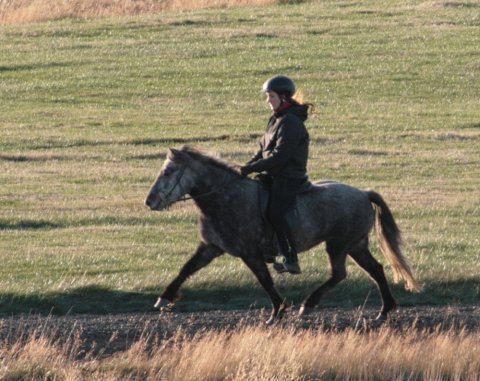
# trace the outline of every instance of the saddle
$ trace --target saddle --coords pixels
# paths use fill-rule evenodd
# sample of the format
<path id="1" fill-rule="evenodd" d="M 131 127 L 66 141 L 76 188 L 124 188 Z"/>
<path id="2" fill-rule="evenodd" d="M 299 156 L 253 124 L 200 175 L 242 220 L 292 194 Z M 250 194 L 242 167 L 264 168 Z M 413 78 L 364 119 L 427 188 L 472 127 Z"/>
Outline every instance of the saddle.
<path id="1" fill-rule="evenodd" d="M 259 203 L 258 208 L 261 214 L 263 220 L 265 224 L 269 224 L 267 217 L 267 211 L 269 203 L 271 184 L 271 178 L 268 176 L 260 174 L 255 177 L 259 184 L 258 193 L 259 194 L 258 201 Z M 313 185 L 310 180 L 306 180 L 305 182 L 297 192 L 297 195 L 307 193 L 313 189 Z M 289 219 L 290 214 L 299 214 L 295 213 L 296 209 L 296 202 L 295 200 L 293 208 L 289 210 L 287 218 Z"/>

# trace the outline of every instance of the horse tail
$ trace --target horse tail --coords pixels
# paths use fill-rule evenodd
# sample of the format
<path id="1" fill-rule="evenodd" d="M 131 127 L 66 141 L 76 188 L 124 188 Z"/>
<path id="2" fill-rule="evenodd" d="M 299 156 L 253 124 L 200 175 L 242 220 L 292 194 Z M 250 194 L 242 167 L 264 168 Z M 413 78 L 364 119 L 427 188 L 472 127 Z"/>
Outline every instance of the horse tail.
<path id="1" fill-rule="evenodd" d="M 388 206 L 380 194 L 372 190 L 368 190 L 367 194 L 371 203 L 373 204 L 375 212 L 375 227 L 380 248 L 383 254 L 393 268 L 394 276 L 394 281 L 397 282 L 402 278 L 405 282 L 405 288 L 410 291 L 418 292 L 422 291 L 422 287 L 415 278 L 410 268 L 408 261 L 403 255 L 401 250 L 402 240 L 400 231 Z"/>

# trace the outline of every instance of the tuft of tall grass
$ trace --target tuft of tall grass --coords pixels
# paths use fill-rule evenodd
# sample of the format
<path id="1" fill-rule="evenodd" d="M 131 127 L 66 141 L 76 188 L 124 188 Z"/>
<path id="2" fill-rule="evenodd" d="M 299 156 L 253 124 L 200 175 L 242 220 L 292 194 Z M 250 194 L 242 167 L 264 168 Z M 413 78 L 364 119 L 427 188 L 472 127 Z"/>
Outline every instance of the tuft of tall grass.
<path id="1" fill-rule="evenodd" d="M 79 355 L 81 345 L 77 336 L 75 345 L 56 342 L 43 335 L 33 335 L 25 340 L 20 340 L 10 345 L 3 342 L 0 351 L 3 365 L 0 369 L 0 380 L 24 379 L 35 380 L 183 380 L 187 381 L 204 380 L 228 380 L 232 381 L 255 380 L 428 380 L 432 381 L 459 380 L 469 381 L 478 380 L 480 373 L 480 334 L 459 330 L 421 332 L 412 327 L 400 332 L 387 328 L 366 332 L 350 330 L 344 332 L 304 331 L 288 328 L 269 329 L 244 325 L 233 331 L 206 330 L 192 336 L 180 330 L 166 341 L 154 340 L 151 335 L 146 335 L 134 342 L 125 350 L 109 355 Z"/>

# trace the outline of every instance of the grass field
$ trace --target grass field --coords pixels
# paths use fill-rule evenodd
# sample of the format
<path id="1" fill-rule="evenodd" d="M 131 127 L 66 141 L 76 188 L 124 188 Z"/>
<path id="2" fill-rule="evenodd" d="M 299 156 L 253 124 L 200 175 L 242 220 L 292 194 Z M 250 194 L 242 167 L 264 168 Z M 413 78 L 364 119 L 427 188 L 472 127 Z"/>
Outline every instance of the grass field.
<path id="1" fill-rule="evenodd" d="M 181 203 L 166 213 L 151 213 L 143 205 L 143 200 L 160 167 L 168 147 L 190 144 L 220 153 L 227 160 L 242 163 L 256 150 L 258 137 L 263 131 L 269 112 L 260 88 L 264 80 L 278 72 L 294 77 L 306 98 L 316 104 L 316 115 L 307 123 L 312 139 L 309 172 L 311 179 L 334 179 L 381 192 L 390 205 L 405 237 L 405 252 L 426 290 L 420 294 L 407 294 L 400 285 L 393 288 L 400 304 L 477 303 L 480 299 L 480 261 L 478 228 L 480 224 L 480 3 L 472 1 L 393 2 L 387 1 L 323 1 L 294 4 L 202 9 L 117 18 L 75 19 L 0 27 L 0 263 L 0 313 L 36 312 L 55 313 L 146 311 L 197 245 L 196 212 L 191 202 Z M 186 283 L 179 309 L 240 308 L 268 305 L 268 300 L 248 270 L 236 259 L 225 255 Z M 323 246 L 300 257 L 304 273 L 298 277 L 274 276 L 280 291 L 296 303 L 329 274 Z M 352 262 L 348 264 L 349 278 L 325 299 L 322 305 L 359 306 L 371 292 L 368 303 L 380 303 L 373 284 Z"/>

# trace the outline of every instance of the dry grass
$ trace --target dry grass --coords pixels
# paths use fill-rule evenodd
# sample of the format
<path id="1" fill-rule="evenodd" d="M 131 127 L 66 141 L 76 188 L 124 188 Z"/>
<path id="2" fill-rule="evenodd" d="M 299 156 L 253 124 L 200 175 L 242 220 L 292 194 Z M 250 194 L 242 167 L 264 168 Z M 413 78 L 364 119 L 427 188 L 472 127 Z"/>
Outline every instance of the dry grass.
<path id="1" fill-rule="evenodd" d="M 0 380 L 89 380 L 250 380 L 460 380 L 469 381 L 478 380 L 480 369 L 480 334 L 454 330 L 446 331 L 423 332 L 413 328 L 400 332 L 387 328 L 360 334 L 352 330 L 344 332 L 300 331 L 285 328 L 271 329 L 243 326 L 234 331 L 205 331 L 192 337 L 180 331 L 166 341 L 156 340 L 150 335 L 146 335 L 131 345 L 127 350 L 108 356 L 81 354 L 81 344 L 78 338 L 62 343 L 49 339 L 44 335 L 33 335 L 29 338 L 12 344 L 2 343 L 0 354 L 2 361 Z"/>
<path id="2" fill-rule="evenodd" d="M 60 19 L 68 17 L 87 17 L 133 15 L 143 13 L 179 10 L 186 10 L 203 8 L 208 7 L 225 7 L 232 6 L 275 3 L 275 0 L 67 0 L 61 1 L 39 0 L 0 0 L 0 24 L 11 24 Z"/>

